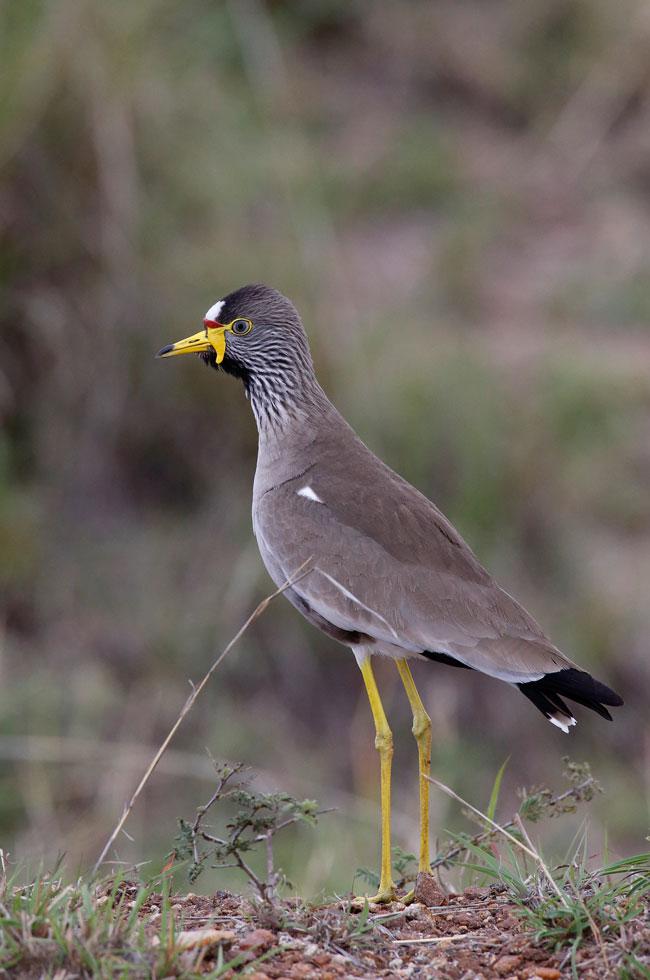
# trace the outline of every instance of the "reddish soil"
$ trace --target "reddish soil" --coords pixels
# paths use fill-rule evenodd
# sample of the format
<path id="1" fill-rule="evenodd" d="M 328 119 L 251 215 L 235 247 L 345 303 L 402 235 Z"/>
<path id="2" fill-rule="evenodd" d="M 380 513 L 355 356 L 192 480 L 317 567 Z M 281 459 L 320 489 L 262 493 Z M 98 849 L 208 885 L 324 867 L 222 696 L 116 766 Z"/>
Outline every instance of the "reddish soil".
<path id="1" fill-rule="evenodd" d="M 172 905 L 176 923 L 174 945 L 182 949 L 185 968 L 201 972 L 213 969 L 221 956 L 236 968 L 223 975 L 231 979 L 248 966 L 248 980 L 283 980 L 287 978 L 334 980 L 349 977 L 380 978 L 441 978 L 445 980 L 478 980 L 482 978 L 559 980 L 572 975 L 570 950 L 554 953 L 536 944 L 506 894 L 497 888 L 469 888 L 461 894 L 448 896 L 437 891 L 431 879 L 423 900 L 407 906 L 397 901 L 386 907 L 371 906 L 365 930 L 357 928 L 365 916 L 351 911 L 349 901 L 320 906 L 306 906 L 298 900 L 283 901 L 270 908 L 223 891 L 207 898 L 190 894 L 173 896 Z M 581 980 L 610 978 L 619 975 L 626 952 L 634 951 L 639 961 L 650 964 L 650 932 L 647 915 L 628 932 L 624 943 L 610 943 L 584 936 L 576 957 L 576 969 Z M 160 929 L 160 908 L 155 896 L 141 911 L 153 938 Z M 637 975 L 629 969 L 625 976 Z"/>

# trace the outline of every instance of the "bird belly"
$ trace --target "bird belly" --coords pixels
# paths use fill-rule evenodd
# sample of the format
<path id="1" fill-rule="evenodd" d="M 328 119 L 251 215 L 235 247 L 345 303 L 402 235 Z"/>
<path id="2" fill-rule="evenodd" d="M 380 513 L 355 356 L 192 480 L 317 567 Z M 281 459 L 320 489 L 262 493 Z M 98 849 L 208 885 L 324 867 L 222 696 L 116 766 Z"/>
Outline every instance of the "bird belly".
<path id="1" fill-rule="evenodd" d="M 413 659 L 426 660 L 427 658 L 419 651 L 397 645 L 382 639 L 371 639 L 370 643 L 349 644 L 354 653 L 361 648 L 371 655 L 378 655 L 396 660 L 409 659 Z"/>
<path id="2" fill-rule="evenodd" d="M 264 565 L 268 573 L 275 585 L 279 588 L 287 582 L 287 577 L 279 561 L 274 557 L 273 552 L 266 541 L 259 524 L 255 519 L 255 512 L 253 512 L 253 529 L 257 542 L 259 551 Z"/>

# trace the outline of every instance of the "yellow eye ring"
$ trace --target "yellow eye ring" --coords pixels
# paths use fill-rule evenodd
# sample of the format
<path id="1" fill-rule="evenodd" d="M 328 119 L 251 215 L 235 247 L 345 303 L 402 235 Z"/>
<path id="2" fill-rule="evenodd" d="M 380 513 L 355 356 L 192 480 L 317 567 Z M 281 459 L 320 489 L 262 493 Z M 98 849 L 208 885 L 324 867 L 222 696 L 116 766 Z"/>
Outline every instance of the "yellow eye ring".
<path id="1" fill-rule="evenodd" d="M 253 324 L 251 320 L 247 318 L 237 318 L 225 327 L 237 336 L 244 336 L 249 333 L 250 333 L 253 328 Z"/>

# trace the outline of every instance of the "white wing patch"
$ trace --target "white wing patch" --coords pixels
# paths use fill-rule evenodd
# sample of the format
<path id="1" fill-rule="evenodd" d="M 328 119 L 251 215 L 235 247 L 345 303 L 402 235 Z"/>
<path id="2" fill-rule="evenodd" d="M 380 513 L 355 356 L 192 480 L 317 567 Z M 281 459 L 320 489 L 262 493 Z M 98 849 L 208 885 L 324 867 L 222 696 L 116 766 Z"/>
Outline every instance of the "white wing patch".
<path id="1" fill-rule="evenodd" d="M 301 496 L 305 498 L 321 504 L 324 503 L 310 486 L 306 485 L 297 491 L 297 495 Z"/>
<path id="2" fill-rule="evenodd" d="M 204 319 L 218 322 L 218 318 L 222 308 L 223 308 L 225 302 L 224 300 L 220 300 L 213 305 L 207 312 Z"/>

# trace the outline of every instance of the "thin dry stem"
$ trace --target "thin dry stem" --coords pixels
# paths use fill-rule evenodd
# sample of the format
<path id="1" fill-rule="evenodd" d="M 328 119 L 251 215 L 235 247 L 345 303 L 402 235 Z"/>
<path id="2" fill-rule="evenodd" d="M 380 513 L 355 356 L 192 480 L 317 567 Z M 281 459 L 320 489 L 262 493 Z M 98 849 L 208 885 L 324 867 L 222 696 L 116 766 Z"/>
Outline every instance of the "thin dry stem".
<path id="1" fill-rule="evenodd" d="M 93 874 L 96 874 L 117 837 L 122 830 L 134 805 L 157 766 L 183 721 L 193 706 L 197 698 L 226 656 L 239 640 L 248 628 L 266 609 L 271 601 L 295 583 L 306 574 L 312 561 L 311 556 L 298 568 L 296 572 L 271 594 L 262 600 L 210 667 L 198 685 L 192 689 L 176 720 L 154 756 L 124 809 L 121 816 L 101 852 L 93 868 Z"/>
<path id="2" fill-rule="evenodd" d="M 541 868 L 546 878 L 552 883 L 555 890 L 560 897 L 565 907 L 568 907 L 568 903 L 551 874 L 539 851 L 535 847 L 527 831 L 524 826 L 523 822 L 519 813 L 516 813 L 514 819 L 518 828 L 530 849 L 530 852 L 535 855 L 535 859 Z"/>
<path id="3" fill-rule="evenodd" d="M 574 798 L 579 802 L 581 792 L 597 784 L 593 776 L 589 776 L 577 786 L 573 786 L 548 801 L 549 808 L 556 806 L 568 799 Z M 444 854 L 440 854 L 430 863 L 430 870 L 434 870 L 447 864 L 455 858 L 466 852 L 468 848 L 466 844 L 459 844 L 447 850 Z M 494 833 L 492 829 L 475 835 L 469 839 L 468 843 L 475 845 L 480 845 L 491 838 Z M 514 818 L 501 825 L 503 829 L 509 830 L 517 826 Z"/>
<path id="4" fill-rule="evenodd" d="M 535 849 L 526 845 L 507 830 L 477 808 L 465 800 L 452 789 L 433 777 L 426 776 L 428 780 L 448 795 L 462 804 L 493 827 L 495 831 L 503 835 L 513 844 L 533 859 L 539 866 L 565 908 L 569 908 L 565 897 L 538 853 Z"/>

